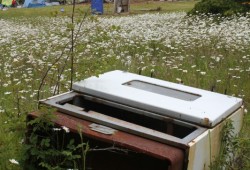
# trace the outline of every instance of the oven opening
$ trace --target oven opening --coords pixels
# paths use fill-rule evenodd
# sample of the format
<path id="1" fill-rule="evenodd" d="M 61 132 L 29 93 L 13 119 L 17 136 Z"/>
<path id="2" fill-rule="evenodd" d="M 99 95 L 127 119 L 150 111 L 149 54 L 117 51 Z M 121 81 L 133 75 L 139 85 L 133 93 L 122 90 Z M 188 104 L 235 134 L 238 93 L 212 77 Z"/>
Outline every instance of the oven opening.
<path id="1" fill-rule="evenodd" d="M 58 104 L 71 106 L 73 108 L 77 108 L 83 110 L 87 112 L 89 111 L 93 111 L 115 118 L 131 123 L 138 125 L 157 131 L 171 135 L 178 138 L 182 139 L 197 129 L 197 128 L 188 124 L 182 124 L 182 123 L 167 119 L 165 120 L 154 118 L 148 116 L 123 109 L 105 104 L 101 102 L 96 101 L 87 99 L 85 96 L 81 95 L 76 95 L 70 100 L 62 102 Z"/>

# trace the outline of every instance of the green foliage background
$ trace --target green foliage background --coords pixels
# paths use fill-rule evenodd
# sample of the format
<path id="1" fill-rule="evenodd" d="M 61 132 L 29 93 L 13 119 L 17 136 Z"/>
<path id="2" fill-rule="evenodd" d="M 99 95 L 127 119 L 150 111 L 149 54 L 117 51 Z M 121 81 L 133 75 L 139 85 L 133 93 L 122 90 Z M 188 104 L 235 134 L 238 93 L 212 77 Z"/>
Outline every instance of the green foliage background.
<path id="1" fill-rule="evenodd" d="M 226 16 L 230 16 L 234 14 L 241 13 L 245 13 L 249 11 L 250 11 L 250 5 L 248 4 L 241 4 L 246 1 L 242 0 L 203 0 L 199 2 L 195 5 L 195 7 L 190 12 L 190 14 L 204 13 L 217 14 L 221 14 Z"/>

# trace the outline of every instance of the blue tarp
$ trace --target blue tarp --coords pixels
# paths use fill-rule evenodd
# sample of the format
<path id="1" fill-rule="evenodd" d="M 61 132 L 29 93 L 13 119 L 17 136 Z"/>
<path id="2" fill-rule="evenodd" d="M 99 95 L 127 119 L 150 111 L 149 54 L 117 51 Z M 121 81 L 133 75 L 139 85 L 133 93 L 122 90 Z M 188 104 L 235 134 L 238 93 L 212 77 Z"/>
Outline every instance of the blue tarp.
<path id="1" fill-rule="evenodd" d="M 103 0 L 91 0 L 91 10 L 93 14 L 103 14 Z"/>
<path id="2" fill-rule="evenodd" d="M 25 0 L 24 5 L 23 3 L 23 7 L 28 8 L 29 8 L 44 7 L 45 5 L 45 1 L 43 0 Z"/>

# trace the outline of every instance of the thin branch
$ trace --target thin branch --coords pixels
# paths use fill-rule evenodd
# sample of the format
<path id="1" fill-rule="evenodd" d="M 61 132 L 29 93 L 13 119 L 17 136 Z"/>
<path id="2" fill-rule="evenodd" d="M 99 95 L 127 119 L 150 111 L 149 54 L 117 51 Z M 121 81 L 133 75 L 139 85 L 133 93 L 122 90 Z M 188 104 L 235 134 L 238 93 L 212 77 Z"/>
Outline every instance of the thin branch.
<path id="1" fill-rule="evenodd" d="M 73 0 L 73 6 L 71 20 L 72 25 L 71 32 L 71 50 L 70 48 L 71 56 L 71 75 L 70 86 L 70 90 L 72 90 L 73 80 L 73 76 L 74 72 L 73 67 L 74 69 L 74 41 L 75 43 L 74 38 L 74 23 L 75 7 L 75 0 Z"/>
<path id="2" fill-rule="evenodd" d="M 49 72 L 52 68 L 62 57 L 63 56 L 67 46 L 69 43 L 67 43 L 64 47 L 64 49 L 59 57 L 53 62 L 51 66 L 49 66 L 44 75 L 45 76 L 43 76 L 38 89 L 37 96 L 37 101 L 39 101 L 40 97 L 40 93 L 41 89 L 44 84 L 45 79 L 47 76 Z M 39 108 L 39 104 L 38 102 L 38 106 Z"/>
<path id="3" fill-rule="evenodd" d="M 53 94 L 54 95 L 56 94 L 56 90 L 58 86 L 58 93 L 59 91 L 59 86 L 61 78 L 62 75 L 64 71 L 66 66 L 66 62 L 68 61 L 69 57 L 69 56 L 65 59 L 65 63 L 62 68 L 59 74 L 58 75 L 58 79 L 56 84 L 55 87 Z"/>
<path id="4" fill-rule="evenodd" d="M 73 81 L 74 67 L 74 50 L 76 45 L 75 43 L 77 39 L 80 35 L 81 28 L 87 16 L 87 11 L 84 15 L 83 19 L 82 19 L 78 28 L 76 32 L 76 34 L 74 34 L 74 26 L 75 8 L 75 0 L 73 0 L 73 8 L 71 18 L 71 22 L 72 26 L 71 31 L 71 41 L 70 41 L 65 45 L 63 49 L 64 49 L 61 54 L 52 64 L 46 71 L 43 77 L 42 78 L 41 82 L 38 89 L 37 97 L 37 101 L 39 101 L 40 97 L 40 92 L 44 83 L 45 79 L 46 79 L 49 72 L 54 65 L 61 59 L 64 54 L 65 50 L 70 42 L 71 44 L 70 51 L 71 63 L 71 67 L 70 65 L 71 71 L 70 90 L 72 90 Z M 59 82 L 62 74 L 66 67 L 64 66 L 61 71 L 58 77 L 58 80 Z M 69 57 L 68 56 L 65 60 L 65 66 L 67 61 Z M 59 83 L 58 81 L 56 85 L 55 87 L 59 87 Z M 55 94 L 56 92 L 56 88 L 55 88 L 53 93 Z"/>
<path id="5" fill-rule="evenodd" d="M 83 23 L 87 17 L 87 13 L 86 11 L 81 21 L 77 31 L 75 35 L 76 35 L 74 39 L 74 41 L 76 41 L 80 34 L 79 34 L 82 26 L 83 24 Z"/>

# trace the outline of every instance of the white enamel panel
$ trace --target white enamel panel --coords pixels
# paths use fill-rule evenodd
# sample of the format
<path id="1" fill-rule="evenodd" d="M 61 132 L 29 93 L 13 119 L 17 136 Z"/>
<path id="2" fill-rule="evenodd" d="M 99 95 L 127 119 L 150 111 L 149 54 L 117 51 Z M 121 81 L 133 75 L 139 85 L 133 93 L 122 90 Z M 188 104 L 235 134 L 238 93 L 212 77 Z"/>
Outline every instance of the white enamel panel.
<path id="1" fill-rule="evenodd" d="M 108 72 L 96 77 L 91 77 L 79 82 L 73 83 L 73 90 L 81 92 L 105 99 L 113 101 L 149 111 L 159 114 L 209 127 L 214 126 L 227 117 L 238 108 L 242 105 L 242 99 L 208 91 L 179 84 L 169 82 L 153 78 L 143 76 L 122 71 L 117 70 L 115 71 Z M 164 87 L 167 90 L 164 92 Z"/>

